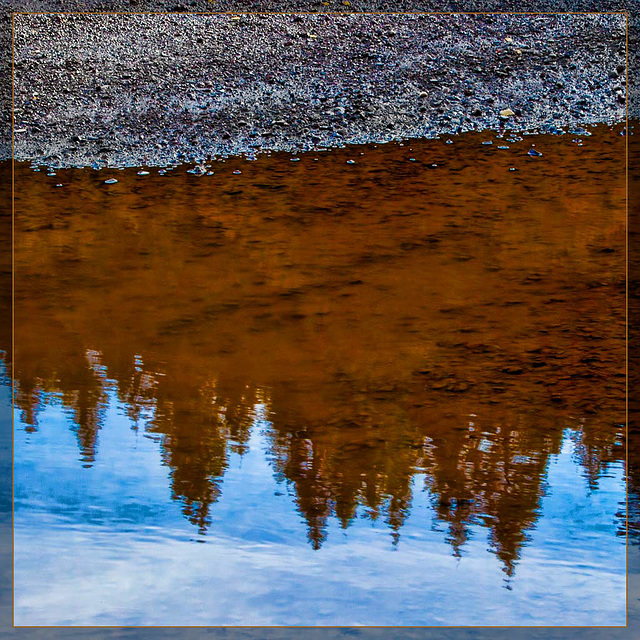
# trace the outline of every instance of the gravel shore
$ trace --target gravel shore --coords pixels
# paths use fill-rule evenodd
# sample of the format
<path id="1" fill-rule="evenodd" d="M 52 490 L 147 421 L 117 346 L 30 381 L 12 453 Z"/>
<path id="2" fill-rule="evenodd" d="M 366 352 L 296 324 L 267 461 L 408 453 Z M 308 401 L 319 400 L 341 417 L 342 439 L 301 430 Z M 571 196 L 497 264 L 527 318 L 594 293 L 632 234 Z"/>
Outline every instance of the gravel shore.
<path id="1" fill-rule="evenodd" d="M 252 154 L 267 150 L 301 152 L 311 148 L 444 135 L 475 129 L 570 130 L 590 123 L 623 121 L 626 111 L 626 15 L 614 15 L 338 15 L 325 12 L 302 15 L 15 15 L 15 158 L 55 166 L 153 166 L 202 160 L 208 156 Z M 175 11 L 213 9 L 212 3 L 195 3 L 185 6 L 169 3 Z M 317 11 L 322 3 L 296 2 L 291 8 Z M 128 10 L 145 10 L 144 3 L 118 3 Z M 233 9 L 232 2 L 215 2 L 215 10 Z M 266 3 L 243 3 L 246 12 Z M 350 10 L 355 7 L 332 3 L 328 6 Z M 65 10 L 74 11 L 74 2 L 64 2 Z"/>

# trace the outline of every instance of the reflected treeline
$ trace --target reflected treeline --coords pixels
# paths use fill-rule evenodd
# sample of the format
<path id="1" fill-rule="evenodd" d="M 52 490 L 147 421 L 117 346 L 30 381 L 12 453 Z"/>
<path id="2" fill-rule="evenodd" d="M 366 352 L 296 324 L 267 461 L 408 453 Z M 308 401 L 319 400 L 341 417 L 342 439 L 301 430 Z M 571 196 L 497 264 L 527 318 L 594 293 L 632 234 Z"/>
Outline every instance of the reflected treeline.
<path id="1" fill-rule="evenodd" d="M 550 456 L 559 453 L 567 428 L 572 430 L 586 485 L 595 489 L 608 464 L 624 461 L 625 372 L 624 163 L 617 132 L 600 131 L 579 148 L 565 138 L 537 138 L 546 160 L 509 174 L 512 157 L 490 156 L 474 135 L 459 139 L 451 150 L 439 141 L 412 142 L 411 157 L 438 162 L 438 172 L 408 161 L 405 147 L 368 148 L 355 173 L 343 170 L 349 149 L 292 164 L 281 156 L 243 163 L 241 176 L 232 172 L 239 160 L 220 166 L 212 179 L 185 174 L 142 179 L 133 171 L 118 172 L 118 184 L 106 189 L 103 172 L 61 171 L 55 179 L 66 185 L 53 201 L 47 177 L 17 166 L 15 382 L 17 406 L 26 429 L 36 431 L 42 406 L 54 397 L 69 413 L 84 464 L 90 465 L 98 454 L 109 393 L 114 392 L 134 427 L 157 439 L 171 476 L 171 489 L 188 519 L 203 533 L 209 529 L 231 455 L 246 453 L 252 430 L 262 429 L 275 479 L 290 485 L 313 547 L 321 548 L 333 517 L 346 529 L 357 517 L 384 521 L 397 544 L 418 490 L 429 489 L 436 527 L 445 524 L 454 554 L 461 555 L 475 525 L 487 527 L 492 547 L 510 577 L 538 518 Z"/>
<path id="2" fill-rule="evenodd" d="M 96 456 L 100 428 L 108 428 L 103 416 L 109 390 L 114 391 L 131 419 L 132 428 L 141 428 L 158 439 L 164 463 L 171 469 L 171 495 L 182 503 L 185 516 L 205 534 L 211 523 L 210 512 L 219 496 L 231 452 L 245 454 L 252 429 L 263 429 L 275 478 L 293 486 L 297 507 L 307 522 L 309 542 L 318 550 L 326 538 L 329 519 L 335 516 L 346 529 L 355 518 L 382 519 L 388 526 L 395 544 L 400 538 L 402 525 L 411 511 L 413 492 L 428 488 L 436 520 L 447 524 L 449 541 L 455 554 L 462 555 L 473 524 L 489 528 L 491 546 L 511 577 L 523 546 L 539 515 L 549 456 L 559 453 L 566 428 L 572 428 L 587 482 L 597 488 L 598 476 L 605 471 L 607 463 L 624 459 L 622 432 L 611 428 L 606 439 L 600 421 L 575 421 L 549 407 L 536 410 L 521 407 L 488 405 L 471 393 L 463 401 L 451 396 L 440 397 L 410 378 L 394 389 L 352 389 L 363 381 L 343 380 L 344 389 L 335 405 L 322 407 L 327 416 L 325 420 L 311 418 L 304 405 L 322 402 L 320 395 L 285 385 L 262 389 L 241 379 L 223 377 L 191 386 L 178 378 L 149 368 L 136 353 L 119 369 L 116 360 L 90 351 L 73 379 L 79 387 L 73 392 L 57 371 L 54 384 L 40 377 L 27 391 L 18 380 L 16 402 L 26 429 L 37 430 L 37 415 L 44 407 L 48 393 L 68 410 L 84 464 L 89 466 Z"/>

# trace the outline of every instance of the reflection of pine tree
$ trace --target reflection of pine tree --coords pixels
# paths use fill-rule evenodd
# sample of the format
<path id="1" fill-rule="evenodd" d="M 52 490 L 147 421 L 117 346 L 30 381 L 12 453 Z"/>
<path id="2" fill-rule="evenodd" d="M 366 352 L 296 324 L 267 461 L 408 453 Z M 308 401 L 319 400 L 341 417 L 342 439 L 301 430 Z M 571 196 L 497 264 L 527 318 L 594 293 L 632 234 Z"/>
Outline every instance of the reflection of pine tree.
<path id="1" fill-rule="evenodd" d="M 214 412 L 224 416 L 225 433 L 230 442 L 231 450 L 241 455 L 247 452 L 251 428 L 255 419 L 255 408 L 259 401 L 259 392 L 255 385 L 246 384 L 246 380 L 222 376 L 216 380 L 211 404 Z"/>
<path id="2" fill-rule="evenodd" d="M 573 439 L 577 461 L 582 467 L 590 489 L 596 490 L 599 478 L 606 470 L 610 463 L 620 459 L 624 454 L 624 425 L 620 425 L 616 428 L 606 424 L 600 424 L 593 420 L 589 420 L 582 424 L 582 430 L 573 433 Z"/>
<path id="3" fill-rule="evenodd" d="M 183 502 L 183 513 L 203 533 L 211 523 L 209 507 L 219 499 L 221 479 L 227 466 L 226 442 L 220 418 L 214 414 L 210 407 L 204 408 L 197 389 L 185 394 L 183 389 L 176 389 L 164 376 L 156 387 L 156 411 L 147 428 L 150 432 L 162 435 L 163 462 L 171 468 L 172 497 Z"/>
<path id="4" fill-rule="evenodd" d="M 399 531 L 409 513 L 413 472 L 420 460 L 421 443 L 419 437 L 407 422 L 406 417 L 395 409 L 382 416 L 373 413 L 367 399 L 361 402 L 347 392 L 336 409 L 340 417 L 311 424 L 302 407 L 291 402 L 292 390 L 275 387 L 270 392 L 270 417 L 273 426 L 268 435 L 271 443 L 270 456 L 277 478 L 285 478 L 293 484 L 298 498 L 298 507 L 308 523 L 310 540 L 314 548 L 319 548 L 326 536 L 326 525 L 329 517 L 335 514 L 344 529 L 355 519 L 359 505 L 365 508 L 364 515 L 375 520 L 382 512 L 395 540 L 399 539 Z"/>
<path id="5" fill-rule="evenodd" d="M 42 398 L 41 383 L 26 376 L 22 376 L 19 384 L 17 384 L 14 394 L 14 401 L 16 406 L 21 409 L 21 420 L 25 425 L 25 430 L 30 433 L 37 431 L 38 425 L 37 417 L 42 408 Z"/>
<path id="6" fill-rule="evenodd" d="M 427 449 L 428 486 L 434 497 L 434 505 L 438 519 L 449 524 L 448 539 L 453 547 L 455 555 L 459 555 L 469 535 L 469 525 L 480 522 L 490 529 L 490 542 L 501 561 L 508 576 L 512 576 L 522 547 L 527 541 L 527 531 L 533 528 L 538 517 L 540 499 L 544 492 L 544 483 L 549 456 L 560 451 L 563 433 L 561 425 L 543 432 L 539 429 L 531 428 L 527 416 L 522 415 L 517 428 L 507 425 L 484 425 L 478 420 L 473 428 L 448 428 L 446 437 L 429 438 L 430 444 Z"/>
<path id="7" fill-rule="evenodd" d="M 627 526 L 630 540 L 636 544 L 640 544 L 640 447 L 638 443 L 640 439 L 640 411 L 630 411 L 628 440 L 630 444 L 628 455 L 628 469 L 627 473 L 628 483 L 628 489 L 627 504 L 621 504 L 619 514 L 619 530 L 621 535 L 625 535 Z"/>
<path id="8" fill-rule="evenodd" d="M 73 421 L 73 429 L 76 434 L 84 466 L 91 466 L 95 461 L 97 446 L 98 432 L 102 426 L 107 403 L 107 399 L 103 386 L 103 381 L 98 378 L 83 358 L 82 364 L 83 366 L 73 370 L 73 375 L 61 377 L 60 385 L 62 394 L 62 405 L 68 409 Z"/>

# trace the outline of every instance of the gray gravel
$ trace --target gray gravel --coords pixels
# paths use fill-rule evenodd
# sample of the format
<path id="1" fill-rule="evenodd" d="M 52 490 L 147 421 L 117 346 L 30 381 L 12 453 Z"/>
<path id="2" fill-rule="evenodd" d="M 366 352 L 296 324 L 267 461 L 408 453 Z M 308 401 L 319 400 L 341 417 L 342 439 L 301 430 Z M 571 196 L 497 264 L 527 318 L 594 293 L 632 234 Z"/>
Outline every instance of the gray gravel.
<path id="1" fill-rule="evenodd" d="M 267 150 L 305 151 L 310 148 L 455 134 L 474 129 L 499 129 L 557 131 L 597 122 L 619 122 L 626 116 L 625 17 L 621 15 L 318 15 L 253 15 L 16 15 L 15 20 L 15 158 L 56 166 L 102 166 L 161 165 L 202 160 L 208 156 L 252 154 Z"/>
<path id="2" fill-rule="evenodd" d="M 350 0 L 348 6 L 341 0 L 216 0 L 212 2 L 208 0 L 0 0 L 0 50 L 4 55 L 0 56 L 0 159 L 11 157 L 11 11 L 44 11 L 55 12 L 68 11 L 174 12 L 249 11 L 306 11 L 318 13 L 377 11 L 482 11 L 589 12 L 628 11 L 629 35 L 629 75 L 635 77 L 638 67 L 638 56 L 640 37 L 640 3 L 636 0 Z M 627 100 L 630 118 L 640 118 L 640 102 L 637 98 L 637 83 L 632 82 Z M 548 39 L 552 34 L 540 32 L 540 39 Z M 106 41 L 101 44 L 107 48 L 110 44 Z M 131 32 L 134 42 L 136 34 Z M 53 136 L 50 141 L 56 142 Z"/>

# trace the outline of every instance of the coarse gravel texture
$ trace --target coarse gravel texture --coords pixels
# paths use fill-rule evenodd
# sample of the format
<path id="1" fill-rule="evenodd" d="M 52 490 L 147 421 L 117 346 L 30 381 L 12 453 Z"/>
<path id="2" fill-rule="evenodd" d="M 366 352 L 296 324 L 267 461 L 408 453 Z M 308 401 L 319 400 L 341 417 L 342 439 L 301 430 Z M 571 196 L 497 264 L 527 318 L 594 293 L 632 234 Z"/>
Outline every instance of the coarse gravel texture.
<path id="1" fill-rule="evenodd" d="M 636 0 L 284 0 L 62 0 L 0 0 L 0 49 L 4 55 L 0 56 L 0 159 L 11 157 L 11 55 L 12 51 L 11 28 L 11 12 L 95 12 L 99 11 L 120 12 L 173 12 L 182 13 L 186 12 L 273 11 L 309 12 L 319 14 L 374 12 L 414 12 L 418 11 L 453 12 L 628 12 L 628 75 L 634 79 L 638 66 L 638 45 L 640 38 L 640 2 Z M 637 83 L 631 80 L 627 97 L 627 107 L 630 118 L 640 118 L 637 96 Z M 543 40 L 552 35 L 543 32 L 538 35 Z M 150 145 L 151 139 L 146 137 L 146 146 Z M 52 143 L 62 143 L 52 138 Z M 101 45 L 107 47 L 109 43 L 105 42 Z"/>
<path id="2" fill-rule="evenodd" d="M 15 158 L 55 166 L 152 166 L 201 161 L 208 157 L 286 150 L 296 154 L 312 148 L 454 134 L 472 129 L 561 131 L 599 122 L 621 122 L 626 115 L 626 17 L 622 15 L 349 15 L 16 15 L 14 25 Z"/>

